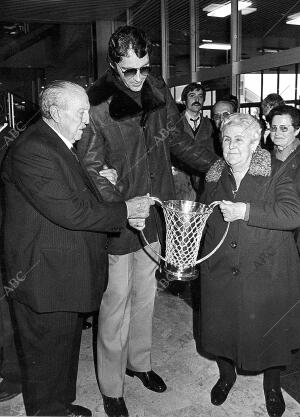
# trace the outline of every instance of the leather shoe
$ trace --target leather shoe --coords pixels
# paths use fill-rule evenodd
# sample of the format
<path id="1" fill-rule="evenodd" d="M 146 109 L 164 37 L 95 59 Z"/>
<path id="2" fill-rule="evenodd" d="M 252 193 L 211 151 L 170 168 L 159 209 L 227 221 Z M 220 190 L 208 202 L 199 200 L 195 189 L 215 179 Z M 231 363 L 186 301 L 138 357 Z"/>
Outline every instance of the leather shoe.
<path id="1" fill-rule="evenodd" d="M 106 413 L 108 417 L 128 417 L 129 415 L 125 402 L 123 397 L 116 398 L 114 397 L 108 397 L 102 394 L 105 413 Z"/>
<path id="2" fill-rule="evenodd" d="M 91 328 L 92 327 L 92 323 L 88 322 L 90 321 L 84 320 L 82 324 L 82 330 L 87 330 Z"/>
<path id="3" fill-rule="evenodd" d="M 139 378 L 145 387 L 150 390 L 157 392 L 163 392 L 167 389 L 166 385 L 160 376 L 157 374 L 152 370 L 151 370 L 147 372 L 138 372 L 127 369 L 126 370 L 126 374 L 131 377 L 135 376 Z"/>
<path id="4" fill-rule="evenodd" d="M 228 395 L 235 382 L 235 380 L 230 382 L 220 378 L 219 379 L 211 391 L 211 403 L 214 405 L 218 406 L 224 403 L 227 398 Z"/>
<path id="5" fill-rule="evenodd" d="M 285 410 L 285 402 L 280 388 L 272 388 L 267 390 L 265 390 L 265 394 L 266 406 L 268 414 L 271 417 L 281 417 L 283 414 Z"/>
<path id="6" fill-rule="evenodd" d="M 90 417 L 92 416 L 92 412 L 88 408 L 82 407 L 84 406 L 70 404 L 70 405 L 67 406 L 67 416 L 72 417 L 79 417 L 81 416 Z"/>
<path id="7" fill-rule="evenodd" d="M 21 384 L 15 383 L 10 382 L 6 380 L 2 380 L 0 384 L 0 402 L 2 402 L 7 401 L 15 397 L 21 393 L 22 391 Z"/>

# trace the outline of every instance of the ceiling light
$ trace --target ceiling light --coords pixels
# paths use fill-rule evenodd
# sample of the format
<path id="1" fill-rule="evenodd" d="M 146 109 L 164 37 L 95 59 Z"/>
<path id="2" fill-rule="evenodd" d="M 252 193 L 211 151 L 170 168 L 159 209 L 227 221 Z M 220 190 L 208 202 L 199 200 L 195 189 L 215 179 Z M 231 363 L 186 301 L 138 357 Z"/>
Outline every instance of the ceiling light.
<path id="1" fill-rule="evenodd" d="M 295 25 L 300 25 L 300 13 L 298 13 L 288 16 L 286 23 L 288 24 Z"/>
<path id="2" fill-rule="evenodd" d="M 258 52 L 263 54 L 270 53 L 278 53 L 279 51 L 278 49 L 272 48 L 261 48 L 263 49 L 258 49 Z"/>
<path id="3" fill-rule="evenodd" d="M 214 43 L 204 43 L 200 45 L 199 46 L 200 49 L 206 49 L 223 50 L 229 50 L 231 49 L 231 45 L 226 43 L 216 43 L 212 42 Z"/>
<path id="4" fill-rule="evenodd" d="M 202 11 L 206 11 L 208 16 L 213 17 L 225 17 L 230 15 L 231 13 L 231 1 L 229 1 L 224 4 L 217 4 L 213 3 L 202 9 L 204 10 Z M 238 10 L 240 11 L 244 10 L 252 5 L 252 1 L 244 1 L 240 0 L 242 1 L 238 1 Z"/>

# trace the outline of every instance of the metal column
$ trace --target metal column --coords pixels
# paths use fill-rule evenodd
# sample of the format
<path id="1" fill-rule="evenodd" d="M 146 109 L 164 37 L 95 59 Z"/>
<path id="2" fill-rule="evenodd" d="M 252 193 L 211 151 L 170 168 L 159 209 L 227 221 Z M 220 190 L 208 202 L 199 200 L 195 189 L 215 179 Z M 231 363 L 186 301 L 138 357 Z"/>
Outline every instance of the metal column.
<path id="1" fill-rule="evenodd" d="M 168 82 L 169 76 L 169 39 L 168 16 L 168 0 L 161 0 L 161 66 L 161 74 L 166 83 Z"/>
<path id="2" fill-rule="evenodd" d="M 199 48 L 198 50 L 199 42 L 198 17 L 195 0 L 190 0 L 189 6 L 190 16 L 190 77 L 192 82 L 198 81 L 196 74 L 199 63 Z"/>
<path id="3" fill-rule="evenodd" d="M 239 98 L 240 76 L 237 72 L 238 66 L 238 61 L 240 60 L 241 40 L 240 31 L 241 33 L 241 23 L 240 14 L 238 10 L 238 0 L 231 0 L 231 62 L 232 66 L 231 89 L 231 93 Z"/>

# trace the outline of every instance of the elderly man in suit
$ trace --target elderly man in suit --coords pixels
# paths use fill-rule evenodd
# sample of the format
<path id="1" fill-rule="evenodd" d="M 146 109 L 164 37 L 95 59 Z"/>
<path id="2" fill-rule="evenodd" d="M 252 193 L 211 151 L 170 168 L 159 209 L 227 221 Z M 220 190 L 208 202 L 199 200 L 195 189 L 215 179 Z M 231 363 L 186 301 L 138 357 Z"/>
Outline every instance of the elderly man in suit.
<path id="1" fill-rule="evenodd" d="M 72 404 L 76 397 L 76 382 L 82 326 L 82 317 L 78 314 L 98 310 L 106 283 L 107 261 L 105 232 L 118 233 L 125 227 L 128 218 L 132 227 L 143 227 L 144 220 L 149 214 L 150 199 L 146 197 L 137 197 L 130 200 L 110 203 L 103 201 L 73 148 L 73 144 L 81 138 L 82 132 L 89 120 L 89 100 L 83 88 L 70 82 L 56 81 L 49 85 L 41 95 L 42 120 L 29 128 L 12 144 L 4 163 L 2 177 L 5 187 L 4 248 L 9 281 L 4 291 L 12 297 L 19 339 L 22 351 L 23 395 L 27 415 L 91 416 L 91 411 L 84 407 Z"/>

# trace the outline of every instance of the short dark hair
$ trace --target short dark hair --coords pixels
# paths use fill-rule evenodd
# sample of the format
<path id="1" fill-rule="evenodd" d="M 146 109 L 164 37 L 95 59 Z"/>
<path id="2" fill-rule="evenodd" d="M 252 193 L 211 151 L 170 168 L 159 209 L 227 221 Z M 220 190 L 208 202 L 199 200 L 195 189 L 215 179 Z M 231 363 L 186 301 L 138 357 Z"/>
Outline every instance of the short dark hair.
<path id="1" fill-rule="evenodd" d="M 108 52 L 107 56 L 108 62 L 112 64 L 119 63 L 122 57 L 128 56 L 128 50 L 133 49 L 138 58 L 143 58 L 147 53 L 150 54 L 151 53 L 152 45 L 150 40 L 144 31 L 133 26 L 120 26 L 111 36 L 108 45 Z"/>
<path id="2" fill-rule="evenodd" d="M 184 87 L 184 88 L 181 95 L 181 100 L 182 102 L 186 102 L 188 93 L 195 90 L 199 91 L 202 90 L 204 101 L 206 96 L 206 91 L 203 85 L 200 84 L 195 82 L 193 82 Z"/>
<path id="3" fill-rule="evenodd" d="M 279 115 L 289 115 L 292 121 L 292 125 L 297 129 L 300 127 L 300 113 L 299 109 L 289 105 L 282 105 L 274 107 L 270 112 L 269 114 L 270 124 L 274 116 Z"/>
<path id="4" fill-rule="evenodd" d="M 271 93 L 264 98 L 261 104 L 262 106 L 266 105 L 272 107 L 272 108 L 276 106 L 282 105 L 286 104 L 285 103 L 283 99 L 280 95 L 275 93 Z"/>

